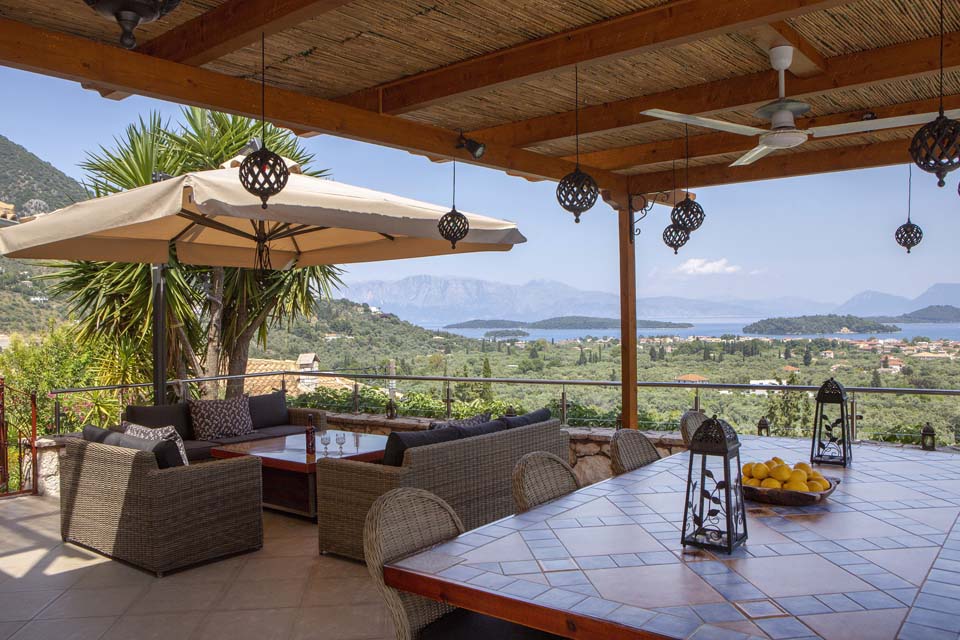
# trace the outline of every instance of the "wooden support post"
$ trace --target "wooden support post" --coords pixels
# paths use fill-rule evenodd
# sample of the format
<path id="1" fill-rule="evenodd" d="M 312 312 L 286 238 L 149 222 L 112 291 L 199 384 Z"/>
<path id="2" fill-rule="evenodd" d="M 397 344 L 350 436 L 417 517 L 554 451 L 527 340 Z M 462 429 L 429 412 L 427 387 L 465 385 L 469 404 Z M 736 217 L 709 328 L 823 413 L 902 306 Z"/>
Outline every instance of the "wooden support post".
<path id="1" fill-rule="evenodd" d="M 621 321 L 621 367 L 623 428 L 638 429 L 637 374 L 637 333 L 636 278 L 635 251 L 632 215 L 628 202 L 628 198 L 624 198 L 622 203 L 618 203 L 617 213 L 619 218 L 620 305 Z"/>

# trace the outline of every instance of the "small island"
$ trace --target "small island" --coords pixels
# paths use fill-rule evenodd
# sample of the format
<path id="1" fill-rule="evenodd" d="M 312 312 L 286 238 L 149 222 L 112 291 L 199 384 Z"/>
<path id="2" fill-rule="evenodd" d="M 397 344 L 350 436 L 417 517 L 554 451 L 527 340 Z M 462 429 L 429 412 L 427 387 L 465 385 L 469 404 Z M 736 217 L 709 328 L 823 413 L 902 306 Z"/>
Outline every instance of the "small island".
<path id="1" fill-rule="evenodd" d="M 500 329 L 496 330 L 485 331 L 484 338 L 499 339 L 508 339 L 528 337 L 530 334 L 524 330 L 516 329 Z"/>
<path id="2" fill-rule="evenodd" d="M 526 329 L 549 330 L 604 330 L 619 329 L 621 326 L 619 318 L 610 318 L 583 316 L 562 316 L 533 322 L 497 319 L 478 319 L 447 325 L 444 329 Z M 638 319 L 637 324 L 638 329 L 669 329 L 692 328 L 694 324 Z"/>
<path id="3" fill-rule="evenodd" d="M 862 334 L 878 334 L 899 332 L 900 328 L 894 325 L 883 324 L 875 320 L 849 315 L 840 315 L 830 314 L 766 319 L 753 323 L 743 328 L 743 333 L 748 334 L 773 335 L 837 334 L 857 333 Z"/>
<path id="4" fill-rule="evenodd" d="M 915 311 L 898 316 L 886 317 L 871 317 L 870 319 L 878 322 L 887 323 L 902 323 L 906 324 L 915 323 L 960 323 L 960 308 L 950 305 L 931 305 Z"/>

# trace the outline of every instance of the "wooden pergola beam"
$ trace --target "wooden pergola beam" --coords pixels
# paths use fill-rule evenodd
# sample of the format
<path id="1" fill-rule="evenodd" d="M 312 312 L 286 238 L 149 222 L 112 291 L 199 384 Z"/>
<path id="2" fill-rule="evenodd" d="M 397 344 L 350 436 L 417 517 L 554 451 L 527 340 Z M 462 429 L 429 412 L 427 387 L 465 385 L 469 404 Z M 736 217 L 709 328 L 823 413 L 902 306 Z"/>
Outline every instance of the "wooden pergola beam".
<path id="1" fill-rule="evenodd" d="M 777 94 L 777 74 L 772 70 L 584 108 L 580 110 L 580 130 L 582 135 L 658 121 L 640 113 L 644 110 L 658 108 L 691 114 L 710 115 L 737 110 L 746 110 L 773 100 Z M 851 89 L 938 73 L 938 37 L 933 37 L 827 59 L 827 72 L 807 78 L 790 77 L 787 82 L 787 95 L 793 97 L 812 97 L 844 89 Z M 527 148 L 543 142 L 571 137 L 574 131 L 574 112 L 570 111 L 472 131 L 467 135 L 487 142 Z M 945 66 L 949 71 L 960 67 L 960 32 L 950 32 L 945 37 Z"/>
<path id="2" fill-rule="evenodd" d="M 693 167 L 689 169 L 690 189 L 729 184 L 867 168 L 907 163 L 910 159 L 908 152 L 909 140 L 894 140 L 888 142 L 839 147 L 807 152 L 774 154 L 747 166 L 733 167 L 722 164 Z M 672 189 L 674 182 L 673 171 L 663 171 L 630 176 L 630 193 L 651 194 Z"/>
<path id="3" fill-rule="evenodd" d="M 347 4 L 352 0 L 226 0 L 228 1 L 162 34 L 138 47 L 139 53 L 195 66 L 206 64 L 259 41 L 261 33 L 269 36 Z M 99 91 L 104 98 L 121 99 L 129 95 L 97 86 L 89 86 L 85 88 Z"/>
<path id="4" fill-rule="evenodd" d="M 260 117 L 260 87 L 259 83 L 104 45 L 81 37 L 48 31 L 10 20 L 0 19 L 0 64 L 75 81 L 92 83 L 115 90 L 252 117 Z M 286 128 L 316 131 L 431 155 L 507 170 L 519 175 L 557 180 L 574 169 L 574 164 L 568 161 L 501 145 L 488 145 L 482 160 L 476 161 L 464 150 L 456 148 L 457 132 L 388 115 L 383 115 L 283 89 L 267 87 L 268 120 Z M 586 167 L 602 187 L 625 192 L 626 176 Z"/>
<path id="5" fill-rule="evenodd" d="M 810 77 L 826 72 L 828 65 L 827 60 L 817 51 L 813 45 L 785 21 L 775 21 L 746 31 L 761 47 L 768 50 L 772 47 L 780 45 L 791 45 L 794 49 L 793 62 L 788 70 L 796 77 Z"/>
<path id="6" fill-rule="evenodd" d="M 360 107 L 392 114 L 404 113 L 443 101 L 510 84 L 585 63 L 591 64 L 682 44 L 789 18 L 846 3 L 851 0 L 738 0 L 734 2 L 718 2 L 714 0 L 674 0 L 667 4 L 630 13 L 411 76 L 342 97 L 338 101 Z"/>
<path id="7" fill-rule="evenodd" d="M 600 169 L 615 171 L 661 162 L 684 159 L 684 138 L 672 138 L 663 140 L 579 154 L 581 162 Z M 939 107 L 939 99 L 926 99 L 881 107 L 800 119 L 795 124 L 802 129 L 813 127 L 834 125 L 869 120 L 920 114 L 935 113 Z M 689 157 L 700 157 L 748 151 L 756 145 L 758 138 L 726 133 L 712 133 L 689 137 Z M 944 96 L 944 106 L 946 110 L 960 109 L 960 93 Z M 569 161 L 575 161 L 575 155 L 563 156 Z"/>

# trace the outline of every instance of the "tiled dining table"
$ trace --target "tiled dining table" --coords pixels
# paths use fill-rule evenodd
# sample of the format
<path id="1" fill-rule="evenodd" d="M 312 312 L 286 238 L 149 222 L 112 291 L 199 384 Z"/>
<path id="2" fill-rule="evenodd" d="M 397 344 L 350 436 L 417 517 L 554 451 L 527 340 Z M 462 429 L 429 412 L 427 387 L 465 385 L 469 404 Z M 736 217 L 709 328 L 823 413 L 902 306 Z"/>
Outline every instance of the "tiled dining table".
<path id="1" fill-rule="evenodd" d="M 856 445 L 852 468 L 821 467 L 823 473 L 843 480 L 826 502 L 806 507 L 782 507 L 748 502 L 748 542 L 730 555 L 682 547 L 680 539 L 688 456 L 679 453 L 627 474 L 600 482 L 521 514 L 502 519 L 385 567 L 384 575 L 391 586 L 571 638 L 691 638 L 707 640 L 822 638 L 830 640 L 958 640 L 960 631 L 960 454 L 894 446 Z M 742 462 L 767 460 L 776 454 L 790 463 L 809 460 L 809 442 L 794 439 L 743 437 Z"/>

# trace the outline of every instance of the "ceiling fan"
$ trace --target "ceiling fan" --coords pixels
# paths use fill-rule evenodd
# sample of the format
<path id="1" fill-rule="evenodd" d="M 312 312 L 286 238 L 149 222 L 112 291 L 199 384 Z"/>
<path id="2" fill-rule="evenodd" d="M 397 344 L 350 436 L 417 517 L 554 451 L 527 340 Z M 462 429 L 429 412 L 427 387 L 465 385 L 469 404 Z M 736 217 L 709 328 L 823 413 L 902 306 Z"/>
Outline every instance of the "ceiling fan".
<path id="1" fill-rule="evenodd" d="M 814 127 L 807 129 L 797 129 L 794 118 L 810 111 L 810 105 L 802 101 L 785 97 L 785 72 L 792 64 L 794 48 L 788 45 L 780 45 L 769 49 L 771 65 L 779 74 L 779 98 L 759 108 L 753 113 L 757 118 L 771 122 L 770 130 L 709 118 L 658 109 L 643 110 L 644 115 L 662 119 L 747 136 L 759 136 L 758 145 L 733 162 L 731 166 L 748 165 L 775 151 L 796 147 L 806 142 L 809 136 L 820 138 L 924 124 L 934 119 L 937 113 L 914 114 L 880 119 L 866 118 L 860 121 Z M 952 110 L 949 114 L 960 114 L 959 110 Z"/>

